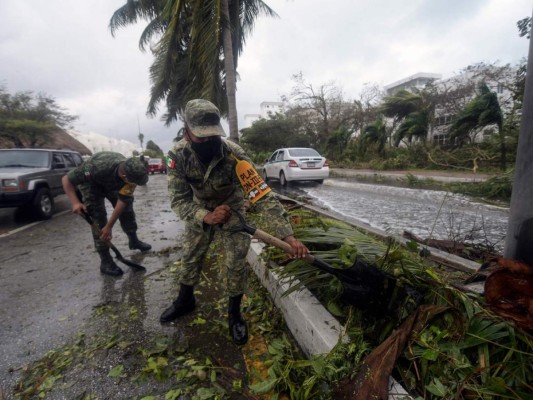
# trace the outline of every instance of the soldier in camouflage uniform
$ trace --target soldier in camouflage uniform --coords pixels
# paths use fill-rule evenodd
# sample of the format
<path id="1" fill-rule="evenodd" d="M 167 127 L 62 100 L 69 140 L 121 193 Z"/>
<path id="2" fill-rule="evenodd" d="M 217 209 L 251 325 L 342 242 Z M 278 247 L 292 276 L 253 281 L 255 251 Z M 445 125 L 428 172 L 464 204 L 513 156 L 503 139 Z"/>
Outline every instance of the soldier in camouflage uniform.
<path id="1" fill-rule="evenodd" d="M 101 230 L 100 235 L 93 231 L 93 237 L 96 249 L 101 259 L 100 271 L 104 274 L 118 277 L 124 273 L 113 260 L 106 242 L 112 239 L 112 227 L 118 219 L 123 230 L 128 236 L 130 249 L 137 249 L 143 251 L 147 251 L 151 249 L 150 245 L 139 240 L 136 233 L 137 225 L 133 208 L 133 195 L 136 185 L 145 185 L 148 180 L 148 174 L 143 164 L 136 158 L 126 158 L 121 154 L 113 152 L 99 152 L 63 177 L 62 181 L 64 190 L 72 204 L 72 212 L 77 214 L 88 213 L 96 222 Z M 105 206 L 106 197 L 110 201 L 114 209 L 108 221 Z M 81 200 L 76 194 L 76 185 L 81 193 Z"/>
<path id="2" fill-rule="evenodd" d="M 251 161 L 242 148 L 232 142 L 220 139 L 225 135 L 220 123 L 219 111 L 215 105 L 205 100 L 197 99 L 188 102 L 185 109 L 184 138 L 176 144 L 168 154 L 168 187 L 172 210 L 186 223 L 180 277 L 180 290 L 178 298 L 162 314 L 160 318 L 161 323 L 169 322 L 193 310 L 195 306 L 193 287 L 199 283 L 203 262 L 210 244 L 215 234 L 215 227 L 223 224 L 227 227 L 239 223 L 237 215 L 232 215 L 231 207 L 244 213 L 244 193 L 235 169 L 238 160 Z M 227 290 L 229 298 L 228 313 L 230 335 L 236 344 L 245 344 L 248 338 L 247 327 L 239 312 L 246 281 L 246 263 L 245 259 L 251 240 L 249 235 L 241 232 L 231 233 L 219 230 L 225 251 L 225 264 L 227 276 Z M 252 206 L 267 216 L 274 235 L 288 242 L 293 248 L 292 257 L 304 257 L 308 252 L 307 248 L 293 236 L 293 232 L 285 210 L 272 194 L 268 193 Z"/>

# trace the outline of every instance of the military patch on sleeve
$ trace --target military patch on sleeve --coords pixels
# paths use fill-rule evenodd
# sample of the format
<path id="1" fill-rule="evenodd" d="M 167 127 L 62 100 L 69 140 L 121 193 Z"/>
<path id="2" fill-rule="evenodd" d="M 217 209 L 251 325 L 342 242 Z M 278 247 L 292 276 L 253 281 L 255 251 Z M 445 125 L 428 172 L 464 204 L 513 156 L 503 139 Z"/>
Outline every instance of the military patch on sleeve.
<path id="1" fill-rule="evenodd" d="M 176 162 L 176 158 L 175 154 L 171 151 L 169 151 L 166 158 L 167 166 L 168 168 L 173 169 L 175 168 Z"/>
<path id="2" fill-rule="evenodd" d="M 91 173 L 89 169 L 84 169 L 84 174 L 85 178 L 90 179 L 91 177 Z"/>
<path id="3" fill-rule="evenodd" d="M 168 168 L 174 169 L 173 168 L 175 167 L 176 161 L 167 156 L 167 158 L 166 159 Z"/>
<path id="4" fill-rule="evenodd" d="M 128 183 L 121 187 L 121 188 L 119 191 L 119 195 L 128 196 L 132 196 L 135 190 L 136 186 L 137 185 L 132 183 Z"/>

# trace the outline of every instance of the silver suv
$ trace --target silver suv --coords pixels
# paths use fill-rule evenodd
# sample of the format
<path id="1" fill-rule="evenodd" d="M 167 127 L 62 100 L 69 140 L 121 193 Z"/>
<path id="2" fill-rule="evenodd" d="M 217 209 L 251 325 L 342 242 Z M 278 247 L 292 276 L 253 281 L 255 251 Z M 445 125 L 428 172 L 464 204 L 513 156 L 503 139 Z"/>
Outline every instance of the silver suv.
<path id="1" fill-rule="evenodd" d="M 81 164 L 83 160 L 78 152 L 66 150 L 32 149 L 0 149 L 0 208 L 21 207 L 34 215 L 37 219 L 49 219 L 53 215 L 54 197 L 63 193 L 61 178 L 72 169 Z"/>

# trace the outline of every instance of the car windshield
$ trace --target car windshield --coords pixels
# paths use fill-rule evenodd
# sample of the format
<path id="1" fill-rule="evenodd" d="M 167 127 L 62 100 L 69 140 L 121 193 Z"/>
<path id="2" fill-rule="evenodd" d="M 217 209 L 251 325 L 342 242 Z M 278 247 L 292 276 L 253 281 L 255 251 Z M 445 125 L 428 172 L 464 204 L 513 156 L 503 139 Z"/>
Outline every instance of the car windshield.
<path id="1" fill-rule="evenodd" d="M 320 155 L 316 150 L 309 148 L 296 148 L 292 149 L 288 149 L 290 156 L 295 157 L 320 157 Z"/>
<path id="2" fill-rule="evenodd" d="M 149 159 L 149 164 L 159 164 L 161 163 L 161 159 L 151 159 L 150 161 Z"/>
<path id="3" fill-rule="evenodd" d="M 49 153 L 44 151 L 31 151 L 9 150 L 2 150 L 0 153 L 0 168 L 39 168 L 47 167 L 49 164 Z"/>

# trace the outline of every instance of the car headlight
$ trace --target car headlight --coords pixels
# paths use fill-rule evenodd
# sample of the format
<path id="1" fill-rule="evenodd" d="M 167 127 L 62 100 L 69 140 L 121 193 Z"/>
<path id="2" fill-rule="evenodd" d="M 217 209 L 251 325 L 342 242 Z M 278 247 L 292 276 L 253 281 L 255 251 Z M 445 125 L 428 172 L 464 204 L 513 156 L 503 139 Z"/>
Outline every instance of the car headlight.
<path id="1" fill-rule="evenodd" d="M 6 190 L 17 190 L 18 188 L 18 184 L 16 179 L 2 179 L 2 188 Z"/>
<path id="2" fill-rule="evenodd" d="M 13 188 L 17 188 L 18 184 L 16 179 L 3 179 L 2 182 L 2 187 Z"/>

